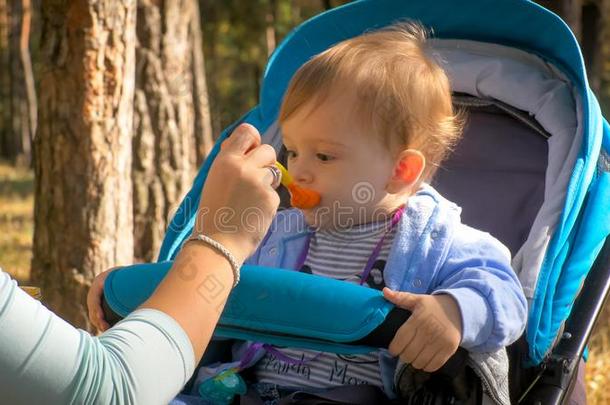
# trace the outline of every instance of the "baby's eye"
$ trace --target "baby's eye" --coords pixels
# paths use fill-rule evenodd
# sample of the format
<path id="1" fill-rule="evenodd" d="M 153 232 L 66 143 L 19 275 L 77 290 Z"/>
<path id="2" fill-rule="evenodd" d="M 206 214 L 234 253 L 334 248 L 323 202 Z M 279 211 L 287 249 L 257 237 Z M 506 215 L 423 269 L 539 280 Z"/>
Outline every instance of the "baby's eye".
<path id="1" fill-rule="evenodd" d="M 295 151 L 290 150 L 286 150 L 286 156 L 288 159 L 292 159 L 296 157 L 297 155 Z"/>
<path id="2" fill-rule="evenodd" d="M 330 161 L 334 159 L 334 157 L 326 154 L 321 153 L 317 153 L 316 156 L 320 161 L 326 162 Z"/>

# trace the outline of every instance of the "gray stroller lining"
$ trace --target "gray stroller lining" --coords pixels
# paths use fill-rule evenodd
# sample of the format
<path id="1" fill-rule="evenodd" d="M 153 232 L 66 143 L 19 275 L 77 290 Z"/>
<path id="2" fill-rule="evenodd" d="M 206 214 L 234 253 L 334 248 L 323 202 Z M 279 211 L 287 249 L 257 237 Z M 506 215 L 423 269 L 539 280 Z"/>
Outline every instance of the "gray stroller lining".
<path id="1" fill-rule="evenodd" d="M 545 178 L 543 203 L 535 217 L 527 238 L 514 257 L 513 267 L 518 274 L 527 298 L 533 297 L 544 256 L 565 204 L 566 192 L 583 138 L 581 102 L 567 79 L 552 65 L 536 56 L 517 49 L 494 44 L 460 40 L 432 40 L 433 53 L 444 66 L 450 78 L 454 91 L 469 94 L 479 98 L 497 100 L 530 114 L 551 136 L 548 140 L 547 164 Z M 542 153 L 542 148 L 536 146 L 539 140 L 534 137 L 530 139 L 531 144 L 518 152 L 523 153 L 530 146 Z M 496 154 L 517 153 L 518 150 L 497 148 Z M 519 184 L 511 183 L 517 193 L 523 194 Z M 546 159 L 541 153 L 538 159 Z"/>
<path id="2" fill-rule="evenodd" d="M 527 239 L 534 220 L 543 202 L 544 196 L 544 178 L 547 165 L 546 152 L 547 154 L 547 141 L 529 126 L 515 119 L 499 109 L 479 107 L 469 107 L 467 125 L 464 132 L 464 137 L 449 158 L 437 172 L 433 184 L 444 196 L 462 207 L 462 221 L 468 225 L 488 232 L 502 241 L 514 255 Z"/>

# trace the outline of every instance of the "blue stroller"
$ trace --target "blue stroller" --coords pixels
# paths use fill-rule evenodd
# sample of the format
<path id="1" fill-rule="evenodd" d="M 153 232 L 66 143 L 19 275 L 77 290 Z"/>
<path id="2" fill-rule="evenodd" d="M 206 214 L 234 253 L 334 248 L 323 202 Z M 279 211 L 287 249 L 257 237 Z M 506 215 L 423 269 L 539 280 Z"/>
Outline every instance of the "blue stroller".
<path id="1" fill-rule="evenodd" d="M 511 401 L 515 403 L 566 403 L 587 342 L 610 286 L 610 127 L 601 114 L 597 100 L 589 88 L 580 48 L 568 27 L 556 15 L 527 0 L 439 0 L 435 1 L 361 0 L 323 13 L 297 27 L 271 55 L 264 77 L 259 104 L 223 132 L 168 229 L 157 263 L 135 265 L 115 271 L 105 280 L 104 295 L 107 315 L 125 316 L 147 298 L 166 273 L 179 248 L 191 232 L 200 192 L 221 143 L 241 121 L 257 126 L 265 142 L 274 146 L 281 157 L 282 139 L 276 120 L 283 94 L 292 75 L 307 59 L 340 41 L 406 18 L 420 21 L 435 31 L 432 46 L 451 79 L 455 104 L 468 111 L 468 123 L 463 141 L 436 176 L 434 187 L 463 208 L 462 219 L 466 224 L 489 232 L 508 245 L 514 256 L 513 266 L 521 281 L 530 307 L 526 334 L 509 349 L 511 360 Z M 406 315 L 381 298 L 379 291 L 289 271 L 279 271 L 264 267 L 244 266 L 241 283 L 233 290 L 214 336 L 221 338 L 233 338 L 349 354 L 361 353 L 386 346 Z M 336 300 L 319 302 L 320 290 L 331 289 Z M 203 359 L 210 362 L 219 351 L 213 343 Z M 459 352 L 447 365 L 460 363 Z M 305 299 L 309 311 L 300 310 Z"/>

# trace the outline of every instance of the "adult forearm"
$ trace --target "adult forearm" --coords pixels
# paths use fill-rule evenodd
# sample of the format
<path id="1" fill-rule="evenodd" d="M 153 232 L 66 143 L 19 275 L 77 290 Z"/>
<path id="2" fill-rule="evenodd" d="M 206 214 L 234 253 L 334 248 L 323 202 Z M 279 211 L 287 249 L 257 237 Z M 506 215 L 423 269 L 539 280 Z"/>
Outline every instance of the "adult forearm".
<path id="1" fill-rule="evenodd" d="M 98 337 L 93 337 L 86 332 L 73 327 L 19 289 L 9 277 L 0 271 L 0 402 L 14 404 L 32 404 L 36 403 L 55 404 L 164 404 L 176 395 L 193 373 L 195 364 L 191 343 L 181 326 L 171 317 L 162 312 L 150 309 L 136 311 L 109 331 Z"/>
<path id="2" fill-rule="evenodd" d="M 210 340 L 233 284 L 233 274 L 229 263 L 226 258 L 212 248 L 200 243 L 192 242 L 185 245 L 177 257 L 172 268 L 151 297 L 140 307 L 156 309 L 169 315 L 183 328 L 191 341 L 196 361 L 200 359 Z"/>

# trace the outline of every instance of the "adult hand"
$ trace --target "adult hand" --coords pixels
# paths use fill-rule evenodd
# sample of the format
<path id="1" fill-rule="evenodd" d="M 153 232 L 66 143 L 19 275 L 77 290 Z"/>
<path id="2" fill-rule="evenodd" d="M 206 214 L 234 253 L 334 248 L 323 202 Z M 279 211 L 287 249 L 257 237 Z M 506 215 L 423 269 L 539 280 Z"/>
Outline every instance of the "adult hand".
<path id="1" fill-rule="evenodd" d="M 109 273 L 119 268 L 120 267 L 114 267 L 97 275 L 94 279 L 87 295 L 87 304 L 89 320 L 94 327 L 101 332 L 107 330 L 110 326 L 104 317 L 102 306 L 102 300 L 104 283 Z"/>
<path id="2" fill-rule="evenodd" d="M 199 205 L 194 233 L 202 233 L 223 244 L 235 257 L 239 265 L 257 248 L 268 229 L 279 204 L 279 197 L 272 187 L 273 173 L 266 167 L 274 164 L 276 157 L 274 149 L 267 145 L 261 145 L 260 136 L 254 127 L 245 124 L 238 127 L 226 142 L 210 168 Z M 140 308 L 150 308 L 162 311 L 176 320 L 190 338 L 197 364 L 207 346 L 234 283 L 234 276 L 227 260 L 213 248 L 201 243 L 191 243 L 184 246 L 177 256 L 171 269 L 152 295 Z"/>
<path id="3" fill-rule="evenodd" d="M 225 142 L 210 170 L 203 192 L 199 208 L 196 229 L 224 244 L 236 257 L 242 263 L 257 247 L 268 228 L 279 203 L 278 195 L 270 186 L 273 179 L 270 171 L 264 167 L 274 164 L 276 158 L 274 149 L 268 145 L 262 145 L 258 131 L 250 124 L 241 124 Z M 120 267 L 115 267 L 98 274 L 93 281 L 87 296 L 88 313 L 90 322 L 100 331 L 106 331 L 110 326 L 104 317 L 101 303 L 104 283 L 109 273 Z"/>
<path id="4" fill-rule="evenodd" d="M 256 128 L 248 124 L 241 124 L 224 143 L 210 170 L 203 189 L 194 232 L 209 236 L 223 244 L 235 255 L 238 260 L 243 261 L 255 251 L 268 229 L 279 204 L 279 196 L 272 187 L 273 175 L 268 166 L 274 166 L 276 159 L 275 149 L 267 144 L 261 145 L 261 138 Z"/>

